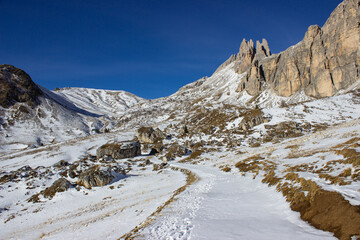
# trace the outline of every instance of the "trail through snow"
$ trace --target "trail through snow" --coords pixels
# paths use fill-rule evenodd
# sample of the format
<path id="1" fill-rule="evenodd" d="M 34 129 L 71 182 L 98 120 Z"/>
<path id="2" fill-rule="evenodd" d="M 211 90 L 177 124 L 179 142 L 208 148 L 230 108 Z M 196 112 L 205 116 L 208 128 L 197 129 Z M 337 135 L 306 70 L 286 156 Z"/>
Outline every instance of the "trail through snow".
<path id="1" fill-rule="evenodd" d="M 263 183 L 259 180 L 237 174 L 225 173 L 211 167 L 200 165 L 172 164 L 193 171 L 201 179 L 181 194 L 178 199 L 162 211 L 161 214 L 151 225 L 139 232 L 139 238 L 144 239 L 260 239 L 264 238 L 271 239 L 335 239 L 332 234 L 315 229 L 305 222 L 301 220 L 298 213 L 291 211 L 288 204 L 279 192 Z"/>

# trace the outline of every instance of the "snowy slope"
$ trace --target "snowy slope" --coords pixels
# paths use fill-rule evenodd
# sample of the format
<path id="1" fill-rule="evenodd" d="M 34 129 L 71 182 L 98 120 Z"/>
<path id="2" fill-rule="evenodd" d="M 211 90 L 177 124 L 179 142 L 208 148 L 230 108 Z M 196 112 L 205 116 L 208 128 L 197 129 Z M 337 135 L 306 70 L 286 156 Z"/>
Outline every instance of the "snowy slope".
<path id="1" fill-rule="evenodd" d="M 105 115 L 112 117 L 117 116 L 124 114 L 126 110 L 142 101 L 146 100 L 130 93 L 124 91 L 102 90 L 98 89 L 82 88 L 63 88 L 55 91 L 55 93 L 67 99 L 75 105 L 80 108 L 96 114 Z"/>
<path id="2" fill-rule="evenodd" d="M 105 125 L 102 121 L 92 115 L 87 115 L 75 112 L 46 97 L 40 97 L 41 104 L 34 109 L 32 109 L 23 104 L 19 104 L 9 109 L 3 109 L 2 112 L 3 126 L 7 126 L 0 132 L 0 140 L 1 144 L 0 149 L 1 152 L 10 152 L 17 149 L 20 149 L 36 147 L 46 144 L 62 141 L 73 138 L 86 136 L 94 133 L 93 130 L 99 130 Z"/>
<path id="3" fill-rule="evenodd" d="M 77 107 L 71 102 L 64 97 L 39 86 L 43 94 L 36 100 L 40 103 L 35 106 L 31 107 L 26 103 L 18 103 L 8 108 L 0 108 L 1 129 L 0 134 L 0 141 L 1 143 L 0 150 L 1 154 L 20 149 L 38 147 L 43 145 L 79 137 L 83 137 L 101 131 L 106 126 L 111 123 L 99 115 Z"/>

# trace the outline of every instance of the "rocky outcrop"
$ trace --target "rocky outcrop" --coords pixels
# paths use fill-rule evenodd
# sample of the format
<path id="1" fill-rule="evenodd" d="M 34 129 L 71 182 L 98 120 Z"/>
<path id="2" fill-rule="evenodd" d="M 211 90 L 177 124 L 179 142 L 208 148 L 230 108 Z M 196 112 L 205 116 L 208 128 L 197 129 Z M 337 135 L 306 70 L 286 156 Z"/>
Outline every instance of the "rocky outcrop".
<path id="1" fill-rule="evenodd" d="M 35 106 L 39 104 L 38 96 L 44 95 L 39 87 L 35 84 L 27 73 L 22 70 L 10 65 L 5 65 L 5 64 L 0 66 L 0 106 L 7 108 L 13 105 L 18 102 L 26 103 L 30 106 Z"/>
<path id="2" fill-rule="evenodd" d="M 182 146 L 176 143 L 173 143 L 167 150 L 166 148 L 166 153 L 164 157 L 163 158 L 164 161 L 174 160 L 176 157 L 180 157 L 185 155 L 189 153 L 189 150 L 184 146 Z"/>
<path id="3" fill-rule="evenodd" d="M 64 192 L 68 190 L 72 185 L 69 181 L 64 178 L 61 178 L 57 180 L 51 186 L 47 188 L 43 191 L 41 192 L 44 196 L 45 197 L 51 199 L 54 197 L 57 192 Z"/>
<path id="4" fill-rule="evenodd" d="M 112 168 L 108 166 L 106 167 L 101 167 L 99 165 L 91 167 L 90 168 L 80 174 L 78 179 L 77 184 L 86 188 L 91 189 L 92 187 L 103 186 L 104 186 L 110 183 L 115 179 L 117 174 L 120 174 L 125 175 L 125 171 L 121 168 L 117 167 L 112 167 Z"/>
<path id="5" fill-rule="evenodd" d="M 239 65 L 237 66 L 237 70 L 240 74 L 241 73 L 245 71 L 250 67 L 252 63 L 256 52 L 254 44 L 252 40 L 248 41 L 244 39 L 243 40 L 240 46 L 239 52 L 236 57 L 236 58 L 239 62 Z"/>
<path id="6" fill-rule="evenodd" d="M 255 126 L 259 125 L 263 123 L 268 123 L 270 119 L 270 117 L 268 116 L 264 116 L 264 113 L 259 109 L 254 109 L 249 111 L 248 111 L 244 117 L 241 121 L 239 125 L 240 127 L 243 131 L 247 131 L 251 129 Z"/>
<path id="7" fill-rule="evenodd" d="M 235 71 L 239 73 L 247 72 L 246 76 L 239 85 L 238 91 L 245 91 L 254 96 L 260 93 L 265 89 L 269 88 L 278 95 L 286 97 L 290 96 L 299 91 L 304 91 L 308 96 L 317 97 L 323 97 L 332 96 L 340 90 L 348 87 L 360 79 L 360 0 L 346 0 L 336 8 L 322 28 L 316 25 L 309 27 L 302 41 L 296 45 L 289 48 L 285 51 L 278 54 L 271 55 L 266 40 L 261 43 L 257 42 L 255 50 L 253 47 L 253 42 L 244 40 L 241 45 L 239 54 L 242 58 L 237 58 L 238 63 L 236 65 Z"/>
<path id="8" fill-rule="evenodd" d="M 136 131 L 136 136 L 138 140 L 142 143 L 156 143 L 164 139 L 165 139 L 166 135 L 159 129 L 157 128 L 155 129 L 151 127 L 142 127 L 137 130 Z"/>
<path id="9" fill-rule="evenodd" d="M 28 203 L 29 202 L 37 203 L 40 202 L 40 195 L 42 195 L 46 198 L 51 199 L 59 192 L 64 192 L 68 190 L 72 185 L 69 181 L 64 178 L 59 178 L 61 179 L 56 180 L 52 185 L 39 193 L 35 194 L 28 199 Z"/>
<path id="10" fill-rule="evenodd" d="M 108 143 L 104 145 L 97 149 L 97 158 L 99 159 L 105 156 L 112 157 L 110 158 L 117 159 L 130 158 L 135 157 L 141 155 L 141 147 L 139 142 L 120 142 L 118 143 Z"/>

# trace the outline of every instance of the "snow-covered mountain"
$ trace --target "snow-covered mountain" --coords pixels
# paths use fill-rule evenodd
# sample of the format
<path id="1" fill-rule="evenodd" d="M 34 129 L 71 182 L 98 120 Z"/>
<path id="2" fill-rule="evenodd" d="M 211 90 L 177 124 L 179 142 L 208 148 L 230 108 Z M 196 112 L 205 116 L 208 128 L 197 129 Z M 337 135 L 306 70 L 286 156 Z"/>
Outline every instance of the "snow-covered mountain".
<path id="1" fill-rule="evenodd" d="M 360 81 L 359 77 L 360 55 L 360 0 L 346 0 L 337 7 L 323 27 L 311 26 L 300 43 L 279 54 L 271 54 L 267 40 L 256 42 L 243 40 L 238 53 L 233 55 L 210 76 L 202 78 L 183 87 L 169 97 L 147 100 L 126 92 L 80 88 L 67 88 L 51 91 L 35 84 L 24 71 L 8 65 L 0 65 L 0 136 L 1 144 L 0 169 L 0 220 L 0 238 L 9 239 L 61 238 L 160 239 L 254 239 L 262 238 L 281 239 L 360 239 Z M 120 159 L 114 155 L 124 150 L 127 154 L 140 143 L 142 155 Z M 100 146 L 113 147 L 105 156 L 99 156 Z M 93 188 L 81 183 L 87 179 Z M 139 142 L 125 145 L 123 141 L 135 141 Z"/>
<path id="2" fill-rule="evenodd" d="M 78 107 L 80 108 L 97 114 L 106 115 L 110 117 L 120 116 L 126 112 L 126 110 L 142 101 L 146 100 L 128 92 L 123 91 L 105 90 L 98 89 L 80 88 L 61 88 L 63 89 L 56 90 L 55 93 L 67 99 Z"/>
<path id="3" fill-rule="evenodd" d="M 46 144 L 63 141 L 69 139 L 86 136 L 109 130 L 113 125 L 115 117 L 119 117 L 125 113 L 127 109 L 140 102 L 145 100 L 130 93 L 123 91 L 117 91 L 101 90 L 78 88 L 67 88 L 56 91 L 51 91 L 34 83 L 30 77 L 23 71 L 15 67 L 8 65 L 1 65 L 0 72 L 2 89 L 1 96 L 0 117 L 1 129 L 0 133 L 1 151 L 5 152 L 32 147 L 37 147 Z"/>

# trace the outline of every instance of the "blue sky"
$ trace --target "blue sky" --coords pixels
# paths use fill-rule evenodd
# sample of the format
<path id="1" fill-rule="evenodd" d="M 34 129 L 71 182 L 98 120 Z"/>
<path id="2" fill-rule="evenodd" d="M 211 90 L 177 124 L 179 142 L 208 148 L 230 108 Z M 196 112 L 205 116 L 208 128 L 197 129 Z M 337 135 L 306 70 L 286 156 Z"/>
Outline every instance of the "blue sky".
<path id="1" fill-rule="evenodd" d="M 239 0 L 235 1 L 225 0 L 174 1 L 130 0 L 77 1 L 39 0 L 0 0 L 0 64 L 11 64 L 26 71 L 35 82 L 49 89 L 57 87 L 83 87 L 104 89 L 125 90 L 145 98 L 155 98 L 170 95 L 186 84 L 205 76 L 209 76 L 232 54 L 236 53 L 243 38 L 256 40 L 266 38 L 273 53 L 282 51 L 301 40 L 309 25 L 316 24 L 322 26 L 333 10 L 342 0 Z"/>

